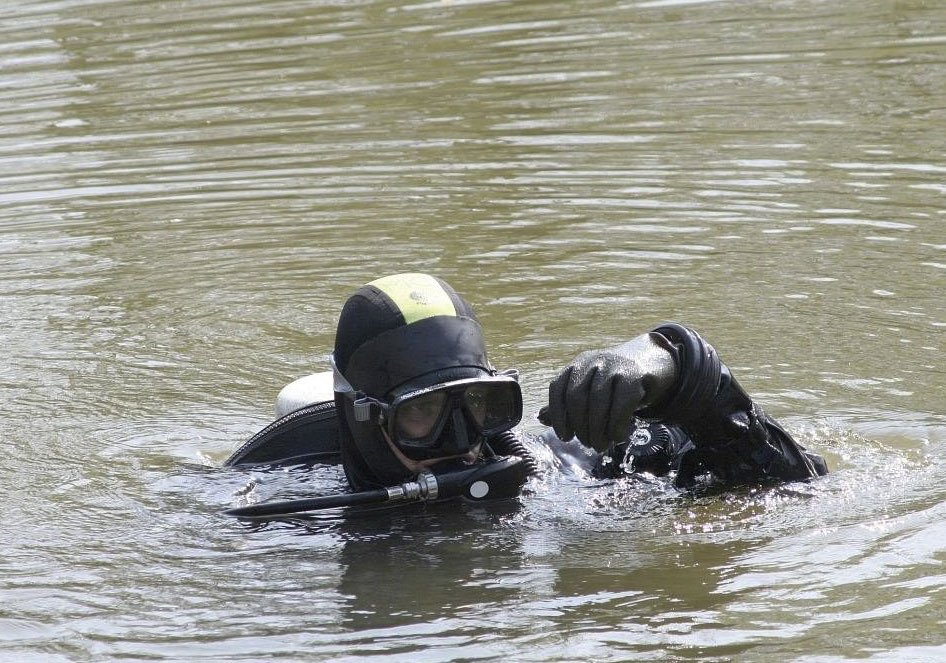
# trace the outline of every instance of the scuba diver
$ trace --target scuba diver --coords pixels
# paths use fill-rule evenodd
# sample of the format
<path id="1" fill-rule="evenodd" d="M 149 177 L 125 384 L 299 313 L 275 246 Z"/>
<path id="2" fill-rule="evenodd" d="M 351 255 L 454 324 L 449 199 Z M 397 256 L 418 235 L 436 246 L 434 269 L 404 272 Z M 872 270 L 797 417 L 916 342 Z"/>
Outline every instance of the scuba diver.
<path id="1" fill-rule="evenodd" d="M 345 303 L 337 325 L 331 375 L 322 372 L 290 383 L 277 397 L 277 420 L 255 435 L 224 463 L 229 466 L 341 463 L 352 494 L 289 502 L 256 504 L 228 510 L 231 515 L 254 518 L 332 507 L 393 501 L 462 498 L 475 501 L 517 497 L 528 477 L 538 472 L 538 463 L 515 431 L 522 417 L 522 396 L 516 370 L 496 371 L 487 356 L 483 332 L 470 304 L 443 280 L 426 274 L 408 273 L 382 277 L 359 288 Z M 672 478 L 675 485 L 687 489 L 701 482 L 723 485 L 805 480 L 828 472 L 824 460 L 800 446 L 744 392 L 710 345 L 688 327 L 670 322 L 615 347 L 581 353 L 549 384 L 549 403 L 539 411 L 538 419 L 549 427 L 535 441 L 562 455 L 573 438 L 598 453 L 585 453 L 592 476 L 605 479 L 643 472 Z"/>

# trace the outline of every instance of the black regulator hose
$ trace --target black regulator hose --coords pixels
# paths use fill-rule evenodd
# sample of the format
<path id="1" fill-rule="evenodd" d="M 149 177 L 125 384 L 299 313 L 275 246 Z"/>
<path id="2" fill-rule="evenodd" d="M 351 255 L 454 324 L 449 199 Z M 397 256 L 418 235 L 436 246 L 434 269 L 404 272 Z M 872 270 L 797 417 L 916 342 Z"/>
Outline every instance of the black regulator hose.
<path id="1" fill-rule="evenodd" d="M 539 473 L 539 468 L 537 460 L 528 450 L 525 445 L 513 431 L 509 430 L 499 434 L 494 437 L 489 439 L 488 443 L 490 448 L 499 456 L 518 456 L 523 459 L 524 464 L 529 476 L 537 476 Z"/>
<path id="2" fill-rule="evenodd" d="M 459 498 L 471 502 L 513 498 L 519 495 L 522 486 L 528 476 L 528 468 L 524 459 L 519 454 L 488 459 L 469 467 L 437 475 L 430 472 L 422 472 L 415 479 L 396 486 L 367 491 L 286 501 L 256 504 L 224 510 L 224 514 L 248 520 L 265 520 L 324 509 L 391 502 L 422 501 L 439 501 Z"/>
<path id="3" fill-rule="evenodd" d="M 391 499 L 386 488 L 364 492 L 322 496 L 313 498 L 263 503 L 228 509 L 223 512 L 227 515 L 252 519 L 265 518 L 308 511 L 386 502 Z"/>

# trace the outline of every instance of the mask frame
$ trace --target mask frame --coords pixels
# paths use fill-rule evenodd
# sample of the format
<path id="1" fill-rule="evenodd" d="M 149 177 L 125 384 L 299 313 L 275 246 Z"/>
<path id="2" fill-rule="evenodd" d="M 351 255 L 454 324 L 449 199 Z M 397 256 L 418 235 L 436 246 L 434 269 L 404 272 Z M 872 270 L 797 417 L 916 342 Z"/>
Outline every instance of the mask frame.
<path id="1" fill-rule="evenodd" d="M 351 402 L 355 421 L 375 423 L 384 429 L 392 443 L 411 460 L 421 460 L 450 456 L 467 451 L 481 441 L 511 429 L 521 421 L 523 408 L 521 388 L 518 381 L 519 373 L 513 369 L 478 377 L 455 380 L 417 388 L 409 387 L 395 390 L 391 402 L 370 396 L 354 388 L 341 373 L 331 356 L 335 390 Z M 422 432 L 412 436 L 399 426 L 411 405 L 441 394 L 445 394 L 439 410 Z M 479 417 L 472 402 L 475 397 L 474 389 L 479 386 L 486 387 L 486 403 Z M 498 397 L 497 403 L 505 410 L 495 422 L 489 419 L 489 396 Z M 449 429 L 456 436 L 463 436 L 464 440 L 443 439 L 444 431 Z"/>

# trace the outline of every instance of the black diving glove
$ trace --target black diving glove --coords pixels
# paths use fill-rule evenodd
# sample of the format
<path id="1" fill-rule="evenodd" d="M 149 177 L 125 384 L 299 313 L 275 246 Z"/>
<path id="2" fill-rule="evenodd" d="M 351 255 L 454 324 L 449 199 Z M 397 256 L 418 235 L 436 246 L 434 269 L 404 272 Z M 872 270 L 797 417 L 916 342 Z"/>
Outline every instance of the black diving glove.
<path id="1" fill-rule="evenodd" d="M 577 436 L 581 442 L 603 452 L 614 442 L 622 441 L 627 438 L 636 412 L 660 400 L 677 381 L 678 370 L 668 341 L 661 334 L 647 333 L 612 348 L 582 352 L 562 371 L 549 385 L 549 405 L 539 413 L 540 420 L 553 428 L 559 439 L 568 440 Z"/>

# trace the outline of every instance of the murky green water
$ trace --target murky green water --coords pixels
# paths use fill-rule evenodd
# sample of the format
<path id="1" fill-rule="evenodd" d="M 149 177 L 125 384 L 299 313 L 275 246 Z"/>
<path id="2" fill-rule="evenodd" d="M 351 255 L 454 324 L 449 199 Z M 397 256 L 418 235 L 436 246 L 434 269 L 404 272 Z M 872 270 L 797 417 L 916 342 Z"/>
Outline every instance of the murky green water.
<path id="1" fill-rule="evenodd" d="M 932 0 L 525 2 L 80 1 L 7 2 L 0 6 L 0 569 L 0 659 L 13 661 L 502 660 L 941 660 L 946 609 L 946 407 L 943 396 L 946 319 L 946 5 Z M 597 484 L 567 473 L 551 473 L 521 504 L 482 510 L 429 509 L 252 529 L 219 515 L 250 485 L 260 499 L 341 485 L 333 473 L 246 474 L 217 467 L 233 448 L 270 420 L 273 397 L 284 383 L 326 365 L 338 309 L 354 287 L 402 269 L 431 271 L 471 299 L 488 331 L 494 364 L 521 368 L 528 411 L 537 411 L 548 379 L 575 353 L 634 335 L 667 318 L 689 323 L 714 343 L 746 388 L 836 470 L 811 485 L 696 499 L 638 483 Z"/>

